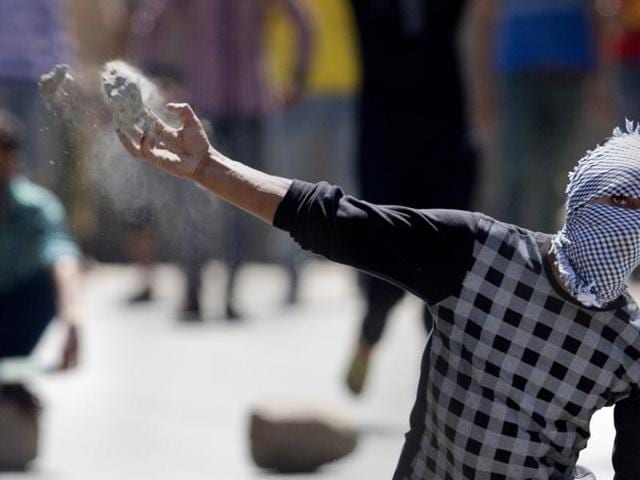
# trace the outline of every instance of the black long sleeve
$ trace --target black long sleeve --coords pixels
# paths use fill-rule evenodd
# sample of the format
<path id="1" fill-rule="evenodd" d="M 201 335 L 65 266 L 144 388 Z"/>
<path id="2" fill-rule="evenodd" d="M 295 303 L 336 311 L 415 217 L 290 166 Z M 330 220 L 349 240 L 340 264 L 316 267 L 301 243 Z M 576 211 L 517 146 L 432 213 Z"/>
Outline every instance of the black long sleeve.
<path id="1" fill-rule="evenodd" d="M 273 225 L 286 231 L 304 248 L 334 261 L 351 266 L 388 280 L 426 300 L 430 303 L 434 303 L 454 293 L 459 286 L 472 261 L 474 236 L 479 214 L 449 210 L 418 210 L 404 207 L 375 205 L 344 195 L 341 189 L 325 183 L 313 184 L 295 181 L 280 204 Z"/>

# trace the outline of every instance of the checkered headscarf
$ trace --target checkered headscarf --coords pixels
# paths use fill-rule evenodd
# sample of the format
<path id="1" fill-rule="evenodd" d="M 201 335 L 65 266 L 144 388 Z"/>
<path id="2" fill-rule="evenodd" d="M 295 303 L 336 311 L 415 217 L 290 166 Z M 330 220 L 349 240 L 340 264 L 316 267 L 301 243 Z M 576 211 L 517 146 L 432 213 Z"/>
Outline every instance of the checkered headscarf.
<path id="1" fill-rule="evenodd" d="M 626 131 L 617 128 L 606 143 L 587 153 L 571 174 L 567 192 L 567 218 L 563 229 L 554 237 L 553 247 L 562 281 L 579 301 L 587 306 L 603 307 L 625 291 L 627 278 L 640 263 L 640 211 L 591 202 L 595 199 L 613 195 L 640 198 L 640 127 L 627 122 Z"/>

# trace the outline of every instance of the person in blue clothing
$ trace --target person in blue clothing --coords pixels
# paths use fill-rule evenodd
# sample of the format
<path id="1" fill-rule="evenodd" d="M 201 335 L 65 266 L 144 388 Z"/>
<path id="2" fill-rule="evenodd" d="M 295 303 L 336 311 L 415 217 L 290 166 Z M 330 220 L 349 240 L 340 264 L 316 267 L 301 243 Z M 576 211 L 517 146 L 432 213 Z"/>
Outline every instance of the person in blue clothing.
<path id="1" fill-rule="evenodd" d="M 28 357 L 32 353 L 45 330 L 55 317 L 66 325 L 66 333 L 58 368 L 65 369 L 75 367 L 78 361 L 80 310 L 78 301 L 80 262 L 80 252 L 66 229 L 64 208 L 53 194 L 36 185 L 20 174 L 20 154 L 22 139 L 19 123 L 11 114 L 0 110 L 0 363 L 8 359 Z"/>
<path id="2" fill-rule="evenodd" d="M 65 223 L 65 213 L 61 204 L 53 194 L 30 181 L 20 173 L 22 138 L 19 122 L 8 112 L 0 110 L 0 374 L 0 402 L 5 407 L 10 406 L 9 412 L 18 412 L 26 424 L 38 425 L 40 402 L 24 382 L 28 380 L 20 370 L 11 367 L 27 362 L 49 324 L 56 318 L 65 325 L 65 335 L 56 370 L 66 370 L 77 366 L 80 339 L 79 328 L 81 314 L 78 302 L 80 283 L 80 252 L 68 233 Z M 12 458 L 12 453 L 1 457 L 4 464 L 0 468 L 26 468 L 25 462 L 32 460 L 31 455 L 36 455 L 35 450 L 19 458 Z M 0 428 L 4 429 L 8 426 L 0 421 Z"/>
<path id="3" fill-rule="evenodd" d="M 599 44 L 598 27 L 599 17 L 594 8 L 595 2 L 586 0 L 483 0 L 475 3 L 476 13 L 474 49 L 478 72 L 472 76 L 478 83 L 481 129 L 494 123 L 498 142 L 499 172 L 502 178 L 497 214 L 503 220 L 538 231 L 553 232 L 559 227 L 558 218 L 562 206 L 566 175 L 573 162 L 576 140 L 591 78 L 597 70 Z"/>

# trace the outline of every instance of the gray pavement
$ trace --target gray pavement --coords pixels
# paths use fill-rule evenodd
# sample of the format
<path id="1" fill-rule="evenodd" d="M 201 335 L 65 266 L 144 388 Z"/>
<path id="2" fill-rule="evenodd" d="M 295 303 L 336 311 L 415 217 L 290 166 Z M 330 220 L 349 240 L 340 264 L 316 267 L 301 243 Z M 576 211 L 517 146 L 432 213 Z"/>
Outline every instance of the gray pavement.
<path id="1" fill-rule="evenodd" d="M 46 404 L 40 456 L 30 473 L 0 474 L 0 480 L 213 479 L 307 478 L 345 480 L 390 480 L 402 443 L 417 382 L 418 365 L 424 340 L 417 301 L 409 297 L 398 307 L 374 363 L 369 385 L 363 397 L 355 400 L 346 393 L 342 381 L 348 355 L 357 332 L 361 306 L 350 270 L 323 262 L 313 262 L 303 272 L 300 306 L 282 307 L 286 286 L 284 272 L 273 266 L 251 265 L 241 272 L 240 308 L 247 318 L 242 324 L 230 324 L 220 320 L 223 270 L 216 263 L 209 266 L 205 278 L 206 321 L 199 325 L 176 322 L 175 318 L 183 283 L 177 269 L 163 266 L 158 273 L 158 301 L 147 305 L 127 306 L 122 301 L 136 284 L 135 270 L 122 266 L 98 266 L 89 274 L 85 301 L 87 316 L 83 367 L 74 373 L 43 376 L 33 382 Z M 266 399 L 290 399 L 333 407 L 351 418 L 363 435 L 354 454 L 312 474 L 283 476 L 261 472 L 252 465 L 247 448 L 248 413 L 252 405 Z M 613 435 L 611 409 L 598 413 L 593 422 L 593 437 L 580 460 L 594 470 L 600 480 L 611 479 L 610 454 Z M 46 366 L 60 338 L 52 328 L 39 351 L 38 360 Z"/>

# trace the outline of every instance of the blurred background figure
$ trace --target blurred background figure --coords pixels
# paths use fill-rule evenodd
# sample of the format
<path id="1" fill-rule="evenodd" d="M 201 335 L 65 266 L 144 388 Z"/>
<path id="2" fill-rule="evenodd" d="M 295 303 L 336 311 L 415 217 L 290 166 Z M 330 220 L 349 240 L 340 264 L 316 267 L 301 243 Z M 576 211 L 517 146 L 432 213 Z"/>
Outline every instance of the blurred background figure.
<path id="1" fill-rule="evenodd" d="M 52 129 L 55 125 L 52 118 L 43 119 L 44 109 L 37 90 L 37 82 L 42 73 L 50 71 L 54 65 L 61 63 L 73 63 L 73 44 L 68 29 L 68 13 L 65 2 L 61 0 L 29 0 L 17 2 L 10 0 L 0 0 L 0 106 L 12 112 L 26 127 L 30 134 L 25 140 L 24 168 L 35 181 L 53 188 L 59 193 L 63 191 L 64 175 L 58 165 L 63 162 L 61 145 L 52 138 L 56 136 Z M 46 153 L 47 162 L 43 162 Z"/>
<path id="2" fill-rule="evenodd" d="M 610 52 L 612 57 L 614 70 L 614 95 L 621 125 L 627 119 L 634 121 L 640 121 L 640 0 L 607 0 L 606 5 L 602 7 L 605 15 L 613 20 L 612 38 Z"/>
<path id="3" fill-rule="evenodd" d="M 74 234 L 83 247 L 94 250 L 92 243 L 96 237 L 101 236 L 104 244 L 116 243 L 103 230 L 113 230 L 113 226 L 104 215 L 104 199 L 95 193 L 100 191 L 92 185 L 93 175 L 96 163 L 96 143 L 102 136 L 96 133 L 111 120 L 102 104 L 102 93 L 100 89 L 99 74 L 102 65 L 108 60 L 125 56 L 128 39 L 129 21 L 127 6 L 124 0 L 66 0 L 69 7 L 69 30 L 74 41 L 74 54 L 73 75 L 76 79 L 76 94 L 79 98 L 73 99 L 73 104 L 69 110 L 72 114 L 62 114 L 66 128 L 70 131 L 70 137 L 65 146 L 65 162 L 70 165 L 65 170 L 66 180 L 63 199 Z M 102 225 L 110 226 L 101 230 Z M 88 104 L 93 108 L 85 108 Z"/>
<path id="4" fill-rule="evenodd" d="M 353 0 L 352 5 L 357 19 L 363 67 L 363 82 L 359 108 L 358 176 L 361 197 L 368 201 L 381 204 L 397 204 L 420 208 L 440 208 L 469 209 L 476 175 L 476 155 L 468 135 L 465 94 L 459 65 L 460 61 L 457 39 L 466 4 L 464 0 L 381 0 L 368 2 Z M 361 281 L 366 299 L 366 310 L 359 339 L 347 375 L 347 386 L 356 395 L 362 390 L 366 376 L 370 354 L 382 335 L 390 311 L 405 294 L 402 290 L 380 279 L 363 275 Z M 426 306 L 423 315 L 425 329 L 429 331 L 433 322 Z"/>
<path id="5" fill-rule="evenodd" d="M 62 370 L 76 366 L 78 357 L 78 327 L 80 314 L 78 302 L 79 278 L 79 251 L 67 231 L 64 208 L 53 194 L 34 184 L 19 173 L 21 137 L 21 132 L 17 121 L 7 111 L 0 111 L 0 363 L 8 359 L 29 357 L 49 324 L 55 316 L 66 325 L 66 336 L 59 365 Z M 33 398 L 22 386 L 11 386 L 8 391 L 16 393 L 21 402 L 35 414 Z M 25 136 L 32 135 L 32 131 L 25 131 Z"/>
<path id="6" fill-rule="evenodd" d="M 563 204 L 566 175 L 573 164 L 573 153 L 579 151 L 579 133 L 587 97 L 588 81 L 595 79 L 600 54 L 599 31 L 600 16 L 596 14 L 594 0 L 487 0 L 474 2 L 476 7 L 472 45 L 475 67 L 471 75 L 476 84 L 480 128 L 491 130 L 495 124 L 499 162 L 498 175 L 501 192 L 498 196 L 497 216 L 503 220 L 534 230 L 553 233 L 559 225 L 558 213 Z M 589 95 L 594 98 L 601 93 L 594 89 Z M 603 86 L 602 82 L 594 81 L 593 86 Z"/>
<path id="7" fill-rule="evenodd" d="M 278 99 L 267 79 L 265 52 L 265 32 L 268 6 L 275 2 L 280 3 L 292 20 L 297 33 L 297 50 L 291 76 L 292 80 L 282 95 L 281 103 L 290 104 L 299 99 L 308 70 L 311 35 L 309 25 L 297 0 L 236 0 L 232 2 L 224 0 L 143 0 L 134 20 L 135 32 L 146 38 L 146 59 L 162 59 L 164 52 L 153 51 L 160 43 L 162 22 L 181 18 L 184 37 L 184 55 L 180 73 L 191 102 L 212 126 L 213 134 L 224 153 L 246 164 L 256 166 L 263 153 L 264 123 L 267 117 L 278 105 Z M 225 317 L 231 321 L 241 316 L 234 305 L 237 275 L 246 257 L 249 240 L 258 223 L 225 206 L 223 258 L 227 269 L 227 280 L 225 292 Z M 188 280 L 184 311 L 196 319 L 200 316 L 201 269 L 204 263 L 204 246 L 196 234 L 188 234 L 183 243 L 182 264 Z M 194 194 L 186 192 L 184 202 L 188 202 Z"/>
<path id="8" fill-rule="evenodd" d="M 348 0 L 302 0 L 301 4 L 309 19 L 313 35 L 309 69 L 301 102 L 281 110 L 273 115 L 268 134 L 268 157 L 273 171 L 280 175 L 317 181 L 324 180 L 342 186 L 348 193 L 355 193 L 355 175 L 353 157 L 355 133 L 355 98 L 359 83 L 359 71 L 358 56 L 352 12 Z M 284 8 L 274 8 L 269 18 L 268 40 L 270 48 L 271 73 L 278 90 L 285 91 L 292 82 L 291 74 L 295 71 L 294 65 L 296 57 L 298 35 Z M 286 268 L 289 278 L 289 287 L 286 301 L 291 304 L 297 302 L 300 271 L 305 255 L 283 232 L 272 232 L 276 257 Z"/>

